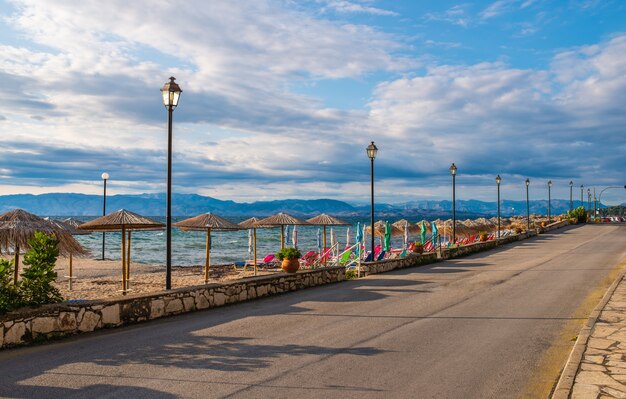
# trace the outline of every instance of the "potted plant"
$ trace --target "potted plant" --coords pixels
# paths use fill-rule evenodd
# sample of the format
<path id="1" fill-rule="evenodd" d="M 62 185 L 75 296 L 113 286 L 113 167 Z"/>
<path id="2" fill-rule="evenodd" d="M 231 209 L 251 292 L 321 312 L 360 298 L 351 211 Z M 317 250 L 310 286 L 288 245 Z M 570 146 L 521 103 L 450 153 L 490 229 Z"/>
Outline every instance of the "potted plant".
<path id="1" fill-rule="evenodd" d="M 291 247 L 287 247 L 282 249 L 275 254 L 277 258 L 283 262 L 281 266 L 282 270 L 288 273 L 296 273 L 300 266 L 299 259 L 302 255 L 300 251 L 296 248 Z"/>
<path id="2" fill-rule="evenodd" d="M 412 251 L 414 252 L 412 253 L 422 254 L 424 251 L 424 247 L 422 243 L 420 242 L 415 242 Z"/>
<path id="3" fill-rule="evenodd" d="M 480 232 L 479 236 L 479 240 L 482 242 L 484 242 L 488 240 L 488 237 L 490 235 L 486 232 Z"/>

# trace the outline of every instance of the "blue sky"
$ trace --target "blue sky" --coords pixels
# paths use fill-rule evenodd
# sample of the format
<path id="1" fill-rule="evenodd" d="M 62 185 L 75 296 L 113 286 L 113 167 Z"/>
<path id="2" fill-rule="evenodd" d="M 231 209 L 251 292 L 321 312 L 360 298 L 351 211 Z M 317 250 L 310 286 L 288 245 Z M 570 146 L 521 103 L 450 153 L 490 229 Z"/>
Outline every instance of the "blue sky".
<path id="1" fill-rule="evenodd" d="M 376 160 L 377 197 L 384 202 L 450 198 L 449 163 L 458 164 L 458 198 L 494 200 L 496 174 L 503 176 L 502 198 L 524 199 L 524 178 L 531 178 L 531 196 L 538 200 L 547 196 L 546 180 L 552 179 L 555 198 L 569 197 L 568 181 L 599 188 L 623 184 L 626 143 L 626 1 L 592 1 L 502 0 L 477 2 L 418 1 L 326 0 L 132 2 L 0 0 L 0 78 L 10 99 L 0 111 L 0 193 L 101 192 L 100 173 L 108 171 L 112 193 L 162 192 L 165 188 L 166 113 L 158 91 L 169 76 L 176 76 L 184 91 L 174 115 L 174 190 L 240 201 L 293 198 L 331 198 L 364 203 L 369 196 L 369 163 L 363 148 L 373 139 L 381 149 Z M 626 192 L 608 190 L 603 197 L 609 203 L 626 202 Z"/>

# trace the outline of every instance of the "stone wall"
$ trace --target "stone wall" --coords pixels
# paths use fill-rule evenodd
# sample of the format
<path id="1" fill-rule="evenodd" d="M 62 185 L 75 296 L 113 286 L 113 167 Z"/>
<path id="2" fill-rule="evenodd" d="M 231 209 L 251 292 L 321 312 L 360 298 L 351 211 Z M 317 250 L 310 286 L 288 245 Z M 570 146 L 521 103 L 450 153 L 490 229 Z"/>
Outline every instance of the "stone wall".
<path id="1" fill-rule="evenodd" d="M 376 262 L 366 262 L 361 265 L 361 274 L 366 275 L 382 273 L 397 269 L 400 269 L 410 267 L 414 267 L 433 263 L 437 261 L 437 254 L 433 252 L 434 253 L 417 254 L 409 252 L 405 258 L 387 259 Z"/>
<path id="2" fill-rule="evenodd" d="M 327 268 L 300 272 L 293 274 L 281 274 L 269 276 L 254 277 L 223 284 L 209 284 L 201 286 L 183 288 L 147 295 L 139 295 L 109 300 L 68 302 L 45 306 L 35 309 L 23 309 L 0 316 L 0 348 L 13 346 L 68 335 L 131 324 L 177 314 L 216 307 L 315 286 L 339 282 L 345 280 L 345 267 L 329 267 Z"/>

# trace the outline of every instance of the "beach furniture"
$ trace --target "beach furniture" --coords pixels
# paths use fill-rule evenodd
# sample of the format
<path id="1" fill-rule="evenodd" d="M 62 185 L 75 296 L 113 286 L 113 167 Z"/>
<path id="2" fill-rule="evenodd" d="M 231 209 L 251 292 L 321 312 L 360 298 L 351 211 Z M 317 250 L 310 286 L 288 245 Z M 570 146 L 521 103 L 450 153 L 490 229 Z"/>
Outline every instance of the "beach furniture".
<path id="1" fill-rule="evenodd" d="M 327 247 L 327 243 L 326 226 L 331 226 L 350 225 L 350 223 L 344 221 L 326 214 L 321 214 L 317 216 L 309 219 L 307 221 L 310 225 L 323 226 L 323 243 L 324 253 L 326 254 Z M 327 260 L 327 256 L 322 257 L 322 262 L 325 264 Z"/>

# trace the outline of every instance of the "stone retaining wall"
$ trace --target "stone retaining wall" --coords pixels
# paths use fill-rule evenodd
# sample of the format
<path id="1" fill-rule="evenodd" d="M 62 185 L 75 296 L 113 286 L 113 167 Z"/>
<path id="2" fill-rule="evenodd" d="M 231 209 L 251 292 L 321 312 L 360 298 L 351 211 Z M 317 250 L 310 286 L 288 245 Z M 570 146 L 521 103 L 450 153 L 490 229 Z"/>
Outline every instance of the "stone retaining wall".
<path id="1" fill-rule="evenodd" d="M 138 295 L 108 300 L 69 302 L 45 306 L 35 309 L 22 309 L 0 316 L 0 348 L 13 346 L 46 339 L 130 324 L 191 311 L 206 309 L 315 286 L 339 282 L 345 280 L 345 267 L 329 267 L 327 268 L 300 272 L 293 274 L 281 274 L 269 276 L 254 277 L 223 284 L 209 284 L 201 286 L 183 288 L 147 295 Z"/>
<path id="2" fill-rule="evenodd" d="M 361 265 L 361 274 L 366 275 L 375 274 L 387 272 L 392 270 L 419 266 L 433 263 L 437 261 L 437 253 L 428 253 L 422 254 L 408 253 L 406 257 L 394 259 L 387 259 L 376 262 L 366 262 Z"/>

